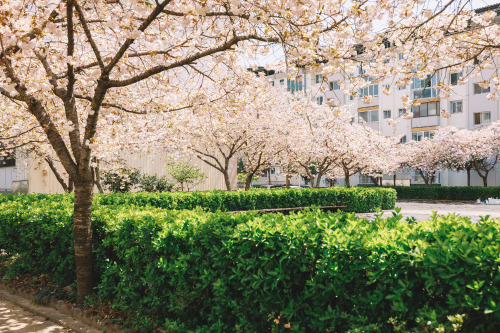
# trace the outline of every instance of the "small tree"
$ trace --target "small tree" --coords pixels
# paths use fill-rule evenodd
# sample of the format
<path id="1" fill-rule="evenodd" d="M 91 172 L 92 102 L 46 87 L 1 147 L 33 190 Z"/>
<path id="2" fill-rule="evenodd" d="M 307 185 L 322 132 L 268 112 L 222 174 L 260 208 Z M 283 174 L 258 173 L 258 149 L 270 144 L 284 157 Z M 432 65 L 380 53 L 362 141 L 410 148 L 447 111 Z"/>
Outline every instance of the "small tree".
<path id="1" fill-rule="evenodd" d="M 186 161 L 171 161 L 166 164 L 167 173 L 168 172 L 174 181 L 176 183 L 180 184 L 181 191 L 184 191 L 184 186 L 188 192 L 192 188 L 204 182 L 207 177 L 201 170 L 201 169 L 192 165 Z"/>

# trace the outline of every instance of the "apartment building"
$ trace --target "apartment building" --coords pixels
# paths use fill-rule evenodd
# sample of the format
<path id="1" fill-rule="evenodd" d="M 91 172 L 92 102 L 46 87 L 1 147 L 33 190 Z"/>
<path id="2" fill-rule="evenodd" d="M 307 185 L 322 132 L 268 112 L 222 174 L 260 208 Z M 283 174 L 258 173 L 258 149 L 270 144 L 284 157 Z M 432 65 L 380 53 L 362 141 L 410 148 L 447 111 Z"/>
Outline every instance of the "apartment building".
<path id="1" fill-rule="evenodd" d="M 472 130 L 500 119 L 500 102 L 486 99 L 491 87 L 481 87 L 478 83 L 486 77 L 491 77 L 492 72 L 485 70 L 483 75 L 477 78 L 467 77 L 466 84 L 458 84 L 465 74 L 444 71 L 422 79 L 415 78 L 404 87 L 396 87 L 393 78 L 381 81 L 365 78 L 369 83 L 368 87 L 362 89 L 355 98 L 342 93 L 340 82 L 347 80 L 339 74 L 325 78 L 320 74 L 312 73 L 299 69 L 291 75 L 284 73 L 266 72 L 267 76 L 273 86 L 280 85 L 290 93 L 304 92 L 320 105 L 330 98 L 342 105 L 351 105 L 360 122 L 386 136 L 395 135 L 402 136 L 402 141 L 421 140 L 428 137 L 432 138 L 435 130 L 440 127 L 452 126 Z M 467 186 L 467 177 L 465 172 L 457 172 L 445 170 L 440 172 L 434 183 L 446 186 Z M 400 173 L 396 176 L 396 183 L 400 185 L 413 185 L 424 184 L 418 173 L 408 171 Z M 276 184 L 283 183 L 284 179 L 277 166 L 268 171 L 256 184 Z M 405 94 L 420 101 L 420 105 L 412 107 L 413 119 L 406 119 L 402 117 L 406 110 L 403 105 L 402 98 Z M 440 98 L 439 93 L 433 86 L 442 80 L 455 86 L 449 98 Z M 363 174 L 351 177 L 351 184 L 372 184 L 371 178 Z M 491 186 L 500 186 L 500 173 L 496 169 L 489 177 L 488 182 Z M 482 180 L 474 171 L 471 176 L 471 185 L 482 186 Z M 389 185 L 394 184 L 394 177 L 388 175 L 383 177 L 382 183 Z M 388 121 L 397 117 L 398 124 L 395 129 Z M 295 186 L 305 181 L 300 178 L 296 178 L 291 181 Z M 366 94 L 373 97 L 367 105 L 363 99 Z M 390 88 L 392 92 L 389 96 L 382 93 L 385 88 Z M 326 179 L 321 181 L 321 186 L 329 186 L 330 181 Z M 452 116 L 448 118 L 442 117 L 442 109 Z M 343 185 L 343 180 L 337 180 L 336 184 Z"/>

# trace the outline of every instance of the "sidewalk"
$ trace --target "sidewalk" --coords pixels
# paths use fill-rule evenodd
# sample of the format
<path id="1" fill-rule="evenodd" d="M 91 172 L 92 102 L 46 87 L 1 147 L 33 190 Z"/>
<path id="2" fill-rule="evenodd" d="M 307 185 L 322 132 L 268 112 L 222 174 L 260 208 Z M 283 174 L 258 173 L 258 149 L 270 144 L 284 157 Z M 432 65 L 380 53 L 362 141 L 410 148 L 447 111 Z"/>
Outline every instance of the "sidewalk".
<path id="1" fill-rule="evenodd" d="M 0 298 L 0 332 L 6 332 L 29 333 L 35 332 L 46 333 L 67 333 L 71 331 L 60 326 L 52 322 L 47 319 L 27 311 L 22 308 L 15 305 Z"/>
<path id="2" fill-rule="evenodd" d="M 20 296 L 14 295 L 0 288 L 0 332 L 33 333 L 66 333 L 70 332 L 77 333 L 101 333 L 102 331 L 95 328 L 91 327 L 76 319 L 53 308 L 34 304 L 27 299 Z"/>
<path id="3" fill-rule="evenodd" d="M 409 217 L 414 217 L 419 221 L 427 219 L 431 216 L 432 211 L 437 211 L 438 215 L 445 215 L 451 213 L 459 214 L 461 216 L 470 217 L 472 221 L 477 222 L 484 216 L 488 215 L 492 218 L 500 218 L 500 205 L 489 205 L 473 203 L 451 202 L 414 201 L 398 201 L 395 206 L 401 208 L 400 214 L 402 214 L 404 218 Z M 373 218 L 375 214 L 372 213 L 355 214 L 360 217 Z M 384 211 L 384 217 L 392 216 L 393 210 Z"/>

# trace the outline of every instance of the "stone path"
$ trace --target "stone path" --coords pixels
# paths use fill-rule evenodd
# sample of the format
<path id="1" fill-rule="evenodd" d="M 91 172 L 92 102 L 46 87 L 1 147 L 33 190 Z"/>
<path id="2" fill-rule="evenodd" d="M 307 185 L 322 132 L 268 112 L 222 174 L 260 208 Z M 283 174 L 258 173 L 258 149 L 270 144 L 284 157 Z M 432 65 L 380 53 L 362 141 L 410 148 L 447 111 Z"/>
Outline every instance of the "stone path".
<path id="1" fill-rule="evenodd" d="M 469 217 L 474 221 L 479 221 L 481 216 L 490 215 L 491 218 L 500 218 L 500 205 L 489 205 L 473 203 L 447 202 L 423 201 L 398 201 L 395 206 L 401 208 L 401 214 L 405 217 L 414 217 L 418 220 L 424 220 L 429 218 L 434 210 L 440 215 L 445 215 L 449 213 L 454 213 L 463 216 Z M 361 217 L 373 218 L 374 214 L 372 213 L 367 213 L 365 214 L 356 214 Z M 393 210 L 384 211 L 384 217 L 392 216 Z"/>
<path id="2" fill-rule="evenodd" d="M 40 333 L 67 333 L 71 331 L 56 324 L 47 319 L 27 311 L 15 305 L 0 298 L 0 332 L 33 333 L 35 332 Z"/>

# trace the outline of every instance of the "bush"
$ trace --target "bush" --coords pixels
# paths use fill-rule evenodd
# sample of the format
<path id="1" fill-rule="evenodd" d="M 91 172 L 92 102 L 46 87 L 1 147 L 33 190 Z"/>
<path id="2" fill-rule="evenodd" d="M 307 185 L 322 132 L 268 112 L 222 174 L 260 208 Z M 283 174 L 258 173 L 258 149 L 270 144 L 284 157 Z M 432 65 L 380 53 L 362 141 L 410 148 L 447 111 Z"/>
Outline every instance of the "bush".
<path id="1" fill-rule="evenodd" d="M 454 187 L 432 186 L 397 186 L 395 187 L 389 187 L 396 190 L 398 199 L 418 199 L 441 200 L 452 200 L 475 201 L 479 199 L 483 200 L 489 198 L 495 198 L 500 197 L 500 187 L 474 187 L 470 186 L 464 187 Z"/>
<path id="2" fill-rule="evenodd" d="M 256 189 L 248 191 L 219 191 L 167 193 L 139 193 L 103 194 L 96 197 L 96 201 L 102 205 L 120 205 L 127 204 L 141 206 L 149 206 L 167 209 L 193 209 L 200 206 L 211 212 L 296 207 L 300 207 L 316 205 L 325 206 L 347 206 L 345 210 L 353 212 L 368 212 L 373 211 L 377 208 L 390 209 L 394 208 L 396 197 L 395 193 L 392 189 L 370 188 L 355 188 L 349 189 L 339 187 L 317 189 Z"/>
<path id="3" fill-rule="evenodd" d="M 162 177 L 155 175 L 146 175 L 144 174 L 140 176 L 139 185 L 142 190 L 146 192 L 168 192 L 172 191 L 174 186 L 166 177 Z"/>
<path id="4" fill-rule="evenodd" d="M 437 331 L 439 325 L 451 332 L 448 315 L 458 315 L 453 321 L 463 320 L 465 332 L 492 332 L 500 330 L 500 273 L 498 269 L 500 225 L 498 220 L 486 220 L 473 224 L 469 219 L 452 215 L 441 217 L 433 216 L 428 222 L 404 223 L 397 214 L 387 219 L 379 217 L 372 221 L 356 218 L 353 214 L 304 211 L 286 216 L 279 214 L 259 215 L 253 212 L 234 214 L 193 211 L 168 211 L 163 209 L 127 206 L 119 207 L 100 206 L 93 213 L 98 284 L 95 290 L 101 299 L 113 302 L 114 308 L 134 315 L 134 324 L 137 330 L 149 332 L 162 327 L 168 332 L 327 332 L 369 331 L 390 332 L 397 326 L 400 331 Z M 35 203 L 29 208 L 17 202 L 6 202 L 0 206 L 0 246 L 25 269 L 45 273 L 66 285 L 74 282 L 74 277 L 70 276 L 73 251 L 69 249 L 71 205 L 67 203 Z"/>
<path id="5" fill-rule="evenodd" d="M 103 179 L 103 184 L 106 189 L 111 192 L 116 193 L 123 193 L 128 192 L 136 185 L 140 184 L 141 175 L 139 170 L 135 169 L 129 169 L 124 168 L 116 170 L 108 171 L 104 172 Z"/>

